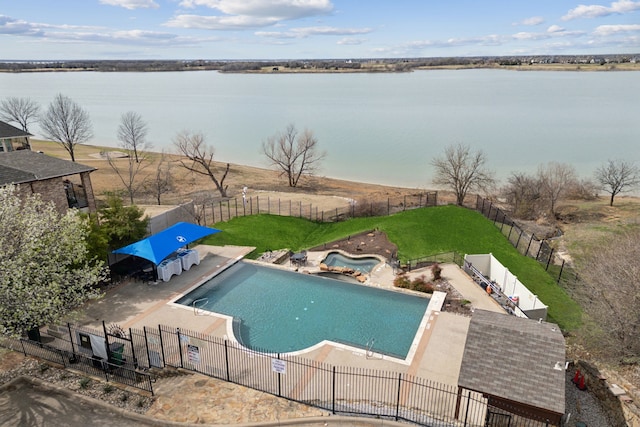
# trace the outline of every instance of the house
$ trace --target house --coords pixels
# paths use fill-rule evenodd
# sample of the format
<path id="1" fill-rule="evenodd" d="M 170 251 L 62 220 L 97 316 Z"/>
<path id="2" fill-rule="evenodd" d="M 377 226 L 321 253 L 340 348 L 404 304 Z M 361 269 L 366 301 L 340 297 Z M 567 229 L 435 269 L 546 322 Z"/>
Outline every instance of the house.
<path id="1" fill-rule="evenodd" d="M 30 134 L 8 124 L 0 121 L 0 186 L 19 185 L 21 194 L 39 193 L 44 201 L 53 201 L 58 211 L 64 213 L 70 208 L 76 208 L 91 212 L 96 212 L 96 204 L 89 174 L 96 168 L 49 156 L 39 152 L 31 151 Z"/>
<path id="2" fill-rule="evenodd" d="M 4 122 L 0 121 L 0 153 L 5 152 L 9 152 L 19 150 L 30 150 L 30 143 L 29 139 L 31 134 Z"/>
<path id="3" fill-rule="evenodd" d="M 487 422 L 502 422 L 506 425 L 517 425 L 513 417 L 520 417 L 556 426 L 561 425 L 565 407 L 565 340 L 559 327 L 555 324 L 480 310 L 475 310 L 469 326 L 458 382 L 459 389 L 481 393 L 488 401 Z M 460 393 L 459 403 L 464 394 Z"/>

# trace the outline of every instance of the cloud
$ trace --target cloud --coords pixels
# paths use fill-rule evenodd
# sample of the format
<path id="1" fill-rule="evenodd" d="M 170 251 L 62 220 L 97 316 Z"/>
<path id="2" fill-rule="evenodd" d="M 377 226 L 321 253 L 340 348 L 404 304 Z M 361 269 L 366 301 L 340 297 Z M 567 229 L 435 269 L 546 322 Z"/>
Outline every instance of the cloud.
<path id="1" fill-rule="evenodd" d="M 625 33 L 640 32 L 640 24 L 621 24 L 619 25 L 603 25 L 599 26 L 594 30 L 593 34 L 599 36 L 609 36 L 614 34 Z"/>
<path id="2" fill-rule="evenodd" d="M 42 35 L 43 33 L 39 26 L 27 22 L 22 20 L 18 20 L 4 15 L 0 15 L 0 34 L 22 35 L 27 36 L 35 36 Z"/>
<path id="3" fill-rule="evenodd" d="M 366 39 L 362 39 L 346 37 L 336 42 L 336 44 L 341 45 L 360 45 L 368 41 Z"/>
<path id="4" fill-rule="evenodd" d="M 282 39 L 305 38 L 312 36 L 321 36 L 328 35 L 333 36 L 354 35 L 370 33 L 373 30 L 369 28 L 355 29 L 349 29 L 321 26 L 323 27 L 305 27 L 295 28 L 285 31 L 270 31 L 272 32 L 262 31 L 256 32 L 255 35 L 265 37 Z"/>
<path id="5" fill-rule="evenodd" d="M 154 9 L 160 6 L 153 0 L 100 0 L 100 3 L 106 5 L 122 7 L 130 10 L 139 9 Z"/>
<path id="6" fill-rule="evenodd" d="M 519 25 L 532 26 L 540 25 L 544 23 L 545 21 L 543 17 L 539 16 L 533 16 L 535 17 L 530 17 L 525 19 L 519 23 Z"/>
<path id="7" fill-rule="evenodd" d="M 553 38 L 566 37 L 577 37 L 581 36 L 586 33 L 582 31 L 568 31 L 562 27 L 555 25 L 550 25 L 545 32 L 520 32 L 513 35 L 512 34 L 512 38 L 518 40 L 541 40 Z"/>
<path id="8" fill-rule="evenodd" d="M 212 39 L 198 39 L 190 37 L 184 37 L 164 32 L 136 30 L 124 31 L 110 31 L 100 27 L 44 24 L 38 23 L 31 23 L 6 16 L 0 15 L 0 34 L 7 34 L 30 37 L 34 37 L 44 42 L 54 41 L 65 42 L 95 42 L 119 44 L 130 44 L 163 46 L 170 45 L 189 45 Z"/>
<path id="9" fill-rule="evenodd" d="M 328 14 L 333 10 L 333 6 L 330 0 L 219 0 L 182 0 L 179 5 L 184 8 L 193 9 L 199 7 L 204 7 L 217 10 L 225 15 L 234 16 L 258 17 L 272 19 L 277 21 L 298 19 L 302 18 Z"/>
<path id="10" fill-rule="evenodd" d="M 279 19 L 267 17 L 237 16 L 213 16 L 191 15 L 178 15 L 164 24 L 164 26 L 191 29 L 227 30 L 254 28 L 269 26 L 276 24 Z"/>
<path id="11" fill-rule="evenodd" d="M 611 3 L 610 7 L 599 5 L 580 5 L 575 8 L 568 11 L 566 15 L 561 18 L 562 20 L 566 21 L 574 19 L 587 18 L 594 18 L 607 16 L 615 14 L 623 14 L 633 12 L 640 9 L 640 1 L 623 0 Z"/>

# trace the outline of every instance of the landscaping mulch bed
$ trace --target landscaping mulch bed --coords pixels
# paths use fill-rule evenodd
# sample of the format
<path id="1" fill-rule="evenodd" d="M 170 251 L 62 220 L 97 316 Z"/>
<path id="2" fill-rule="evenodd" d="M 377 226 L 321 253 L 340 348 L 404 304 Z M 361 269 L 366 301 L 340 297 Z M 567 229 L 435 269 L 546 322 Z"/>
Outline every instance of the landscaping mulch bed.
<path id="1" fill-rule="evenodd" d="M 390 261 L 397 258 L 397 246 L 389 241 L 385 233 L 378 230 L 370 231 L 350 236 L 345 239 L 335 241 L 309 249 L 312 251 L 318 251 L 334 249 L 343 251 L 353 255 L 357 255 L 372 254 L 379 255 Z"/>

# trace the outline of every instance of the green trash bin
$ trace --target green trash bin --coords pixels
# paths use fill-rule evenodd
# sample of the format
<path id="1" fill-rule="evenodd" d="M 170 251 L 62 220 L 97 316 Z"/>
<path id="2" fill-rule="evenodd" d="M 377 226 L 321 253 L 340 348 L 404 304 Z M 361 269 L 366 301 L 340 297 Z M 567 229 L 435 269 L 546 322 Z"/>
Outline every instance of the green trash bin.
<path id="1" fill-rule="evenodd" d="M 122 366 L 124 362 L 123 351 L 124 353 L 124 345 L 120 343 L 111 343 L 110 346 L 110 354 L 109 361 L 110 363 L 118 366 Z"/>
<path id="2" fill-rule="evenodd" d="M 27 332 L 27 336 L 29 340 L 39 342 L 41 342 L 41 338 L 40 329 L 36 327 L 36 328 L 29 329 Z"/>

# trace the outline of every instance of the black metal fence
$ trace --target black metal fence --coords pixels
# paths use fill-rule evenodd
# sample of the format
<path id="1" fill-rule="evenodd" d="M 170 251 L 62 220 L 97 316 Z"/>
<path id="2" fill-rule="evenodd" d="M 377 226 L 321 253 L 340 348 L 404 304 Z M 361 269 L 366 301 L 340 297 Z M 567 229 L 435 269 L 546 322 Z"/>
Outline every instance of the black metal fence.
<path id="1" fill-rule="evenodd" d="M 403 373 L 352 367 L 341 367 L 306 359 L 296 356 L 249 349 L 233 341 L 196 332 L 163 325 L 153 328 L 119 330 L 114 331 L 104 325 L 101 331 L 69 324 L 51 329 L 46 333 L 56 335 L 50 345 L 23 339 L 5 339 L 2 344 L 15 350 L 79 370 L 95 376 L 103 376 L 108 381 L 115 381 L 153 393 L 151 375 L 147 372 L 150 367 L 163 368 L 167 366 L 189 370 L 329 411 L 334 414 L 349 414 L 405 421 L 432 427 L 469 426 L 502 426 L 502 420 L 519 420 L 516 425 L 526 427 L 538 427 L 551 425 L 548 421 L 539 419 L 535 413 L 499 410 L 490 406 L 487 396 L 455 386 L 441 384 Z M 97 358 L 89 343 L 104 340 L 104 345 L 117 355 L 110 354 L 108 361 Z"/>
<path id="2" fill-rule="evenodd" d="M 153 395 L 152 379 L 150 374 L 109 360 L 100 360 L 91 355 L 70 351 L 62 347 L 66 347 L 57 342 L 53 345 L 22 338 L 17 339 L 4 337 L 1 341 L 1 345 L 28 356 L 32 356 L 93 376 L 103 378 L 108 382 L 114 382 L 146 391 Z"/>
<path id="3" fill-rule="evenodd" d="M 406 271 L 409 271 L 430 266 L 436 263 L 454 263 L 461 267 L 464 262 L 464 257 L 456 251 L 447 252 L 430 255 L 410 260 L 399 266 Z"/>
<path id="4" fill-rule="evenodd" d="M 555 279 L 557 284 L 565 284 L 574 283 L 578 281 L 578 276 L 575 271 L 565 264 L 565 260 L 557 257 L 554 250 L 546 240 L 537 238 L 534 233 L 529 234 L 516 224 L 503 210 L 496 206 L 489 200 L 477 196 L 475 209 L 481 213 L 488 219 L 492 221 L 500 230 L 517 250 L 524 255 L 535 259 L 544 266 L 545 270 Z"/>
<path id="5" fill-rule="evenodd" d="M 437 192 L 421 192 L 416 194 L 396 197 L 389 197 L 382 199 L 362 201 L 354 201 L 343 207 L 327 210 L 321 210 L 321 208 L 310 203 L 305 203 L 301 201 L 285 200 L 277 198 L 255 196 L 241 199 L 235 198 L 196 205 L 196 218 L 201 225 L 210 225 L 237 217 L 260 214 L 266 214 L 297 217 L 319 222 L 336 222 L 356 217 L 382 216 L 389 215 L 413 208 L 433 206 L 437 205 Z"/>

